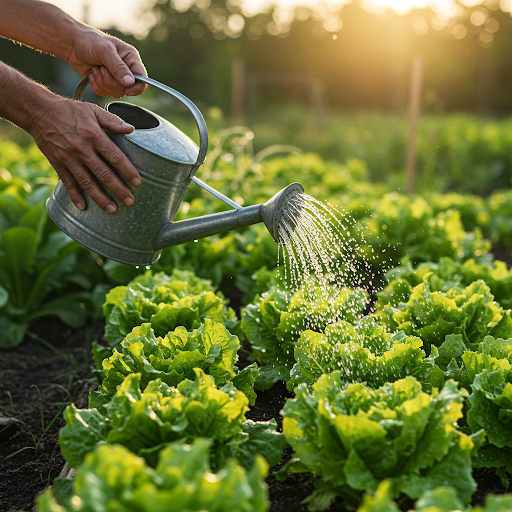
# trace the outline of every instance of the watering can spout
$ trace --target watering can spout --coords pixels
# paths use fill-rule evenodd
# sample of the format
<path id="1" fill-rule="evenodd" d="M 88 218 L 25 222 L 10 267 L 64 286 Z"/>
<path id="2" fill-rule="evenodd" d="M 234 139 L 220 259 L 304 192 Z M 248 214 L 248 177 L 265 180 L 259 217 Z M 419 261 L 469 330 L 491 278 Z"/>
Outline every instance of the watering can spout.
<path id="1" fill-rule="evenodd" d="M 279 243 L 279 235 L 278 228 L 279 224 L 290 208 L 290 199 L 297 194 L 305 191 L 299 183 L 292 183 L 280 191 L 265 203 L 230 211 L 213 214 L 191 219 L 169 223 L 163 227 L 156 239 L 154 246 L 156 251 L 191 241 L 258 223 L 264 222 L 268 230 L 276 242 Z"/>

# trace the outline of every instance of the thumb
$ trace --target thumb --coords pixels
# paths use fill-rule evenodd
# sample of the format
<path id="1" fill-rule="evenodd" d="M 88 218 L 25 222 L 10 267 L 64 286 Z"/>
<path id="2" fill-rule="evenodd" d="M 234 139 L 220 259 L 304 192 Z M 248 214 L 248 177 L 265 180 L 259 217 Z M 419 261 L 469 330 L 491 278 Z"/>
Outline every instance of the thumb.
<path id="1" fill-rule="evenodd" d="M 95 114 L 99 124 L 101 127 L 117 133 L 122 133 L 127 134 L 132 132 L 136 129 L 132 124 L 126 123 L 123 119 L 118 116 L 101 109 L 101 108 L 95 109 Z"/>
<path id="2" fill-rule="evenodd" d="M 135 79 L 131 71 L 119 55 L 114 45 L 107 47 L 102 60 L 104 65 L 113 76 L 117 82 L 125 87 L 129 87 L 135 83 Z"/>

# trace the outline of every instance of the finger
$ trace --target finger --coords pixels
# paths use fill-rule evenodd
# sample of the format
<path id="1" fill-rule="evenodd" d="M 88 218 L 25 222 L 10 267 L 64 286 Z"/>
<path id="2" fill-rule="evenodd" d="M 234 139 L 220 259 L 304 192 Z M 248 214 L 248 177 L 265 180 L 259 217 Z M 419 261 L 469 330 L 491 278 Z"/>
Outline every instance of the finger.
<path id="1" fill-rule="evenodd" d="M 140 174 L 123 152 L 107 137 L 104 133 L 100 140 L 95 143 L 96 149 L 113 167 L 117 169 L 126 180 L 135 186 L 139 186 L 141 182 Z M 99 123 L 101 127 L 105 128 L 118 133 L 130 133 L 134 128 L 123 121 L 118 117 L 98 108 L 94 110 Z M 123 126 L 128 126 L 129 129 L 123 128 Z"/>
<path id="2" fill-rule="evenodd" d="M 117 206 L 114 201 L 103 192 L 89 170 L 84 167 L 82 163 L 75 162 L 71 164 L 68 164 L 68 168 L 78 184 L 82 189 L 101 209 L 110 214 L 115 213 L 117 209 Z"/>
<path id="3" fill-rule="evenodd" d="M 76 180 L 70 171 L 66 168 L 60 165 L 52 164 L 58 175 L 67 192 L 71 200 L 78 210 L 82 211 L 86 209 L 86 204 L 85 200 L 79 190 Z"/>
<path id="4" fill-rule="evenodd" d="M 115 80 L 111 74 L 107 70 L 108 76 L 101 72 L 100 68 L 94 67 L 89 78 L 91 85 L 92 90 L 103 97 L 107 96 L 111 96 L 119 98 L 124 96 L 124 87 L 120 86 Z M 106 69 L 102 68 L 104 70 Z"/>
<path id="5" fill-rule="evenodd" d="M 124 90 L 124 94 L 127 96 L 137 96 L 142 94 L 146 89 L 147 88 L 147 84 L 137 80 L 135 85 L 129 87 Z"/>
<path id="6" fill-rule="evenodd" d="M 96 79 L 96 81 L 103 91 L 107 93 L 106 95 L 110 95 L 119 98 L 127 95 L 134 96 L 142 94 L 148 86 L 142 82 L 138 81 L 131 87 L 127 88 L 120 86 L 111 73 L 103 65 L 97 73 L 99 75 Z"/>
<path id="7" fill-rule="evenodd" d="M 122 59 L 117 50 L 116 46 L 114 44 L 110 44 L 103 47 L 101 62 L 113 76 L 118 83 L 125 88 L 134 84 L 135 80 L 131 71 L 127 65 Z"/>
<path id="8" fill-rule="evenodd" d="M 94 174 L 115 196 L 127 206 L 131 206 L 134 201 L 134 197 L 130 190 L 107 164 L 97 156 L 95 155 L 88 159 L 87 164 L 88 167 Z"/>
<path id="9" fill-rule="evenodd" d="M 126 122 L 120 117 L 116 115 L 101 109 L 101 108 L 91 105 L 94 109 L 94 113 L 99 124 L 103 128 L 112 131 L 116 133 L 122 133 L 127 134 L 133 132 L 135 128 L 134 126 Z"/>
<path id="10" fill-rule="evenodd" d="M 136 74 L 147 77 L 147 73 L 145 68 L 141 61 L 137 51 L 132 47 L 133 51 L 129 51 L 123 59 L 133 73 Z M 136 96 L 142 94 L 146 89 L 148 85 L 143 82 L 137 80 L 135 84 L 125 89 L 125 94 L 128 96 Z"/>

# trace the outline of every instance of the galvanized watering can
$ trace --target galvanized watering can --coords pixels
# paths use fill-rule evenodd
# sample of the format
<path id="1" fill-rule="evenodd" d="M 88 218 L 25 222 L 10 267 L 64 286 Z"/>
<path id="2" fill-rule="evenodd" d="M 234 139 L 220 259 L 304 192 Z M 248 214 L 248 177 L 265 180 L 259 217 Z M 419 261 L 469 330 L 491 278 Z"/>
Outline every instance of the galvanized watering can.
<path id="1" fill-rule="evenodd" d="M 114 101 L 105 107 L 107 111 L 117 115 L 136 128 L 131 134 L 109 133 L 109 137 L 125 153 L 142 177 L 142 184 L 138 187 L 133 187 L 118 174 L 132 191 L 136 202 L 128 208 L 101 184 L 103 190 L 117 203 L 117 211 L 113 214 L 108 214 L 99 207 L 83 192 L 87 207 L 80 212 L 71 201 L 61 181 L 47 201 L 47 210 L 50 217 L 59 228 L 82 245 L 101 255 L 120 262 L 133 265 L 151 265 L 158 259 L 161 249 L 263 221 L 276 243 L 279 239 L 278 227 L 291 197 L 304 190 L 300 183 L 293 183 L 279 192 L 266 203 L 247 207 L 242 207 L 197 178 L 194 173 L 205 160 L 208 143 L 207 127 L 199 110 L 190 100 L 175 90 L 147 77 L 135 75 L 136 79 L 153 86 L 181 101 L 193 115 L 199 132 L 200 144 L 199 149 L 194 142 L 169 122 L 145 108 L 124 102 Z M 234 210 L 181 221 L 173 222 L 191 180 L 231 206 Z M 77 86 L 74 99 L 80 101 L 89 81 L 86 77 Z"/>

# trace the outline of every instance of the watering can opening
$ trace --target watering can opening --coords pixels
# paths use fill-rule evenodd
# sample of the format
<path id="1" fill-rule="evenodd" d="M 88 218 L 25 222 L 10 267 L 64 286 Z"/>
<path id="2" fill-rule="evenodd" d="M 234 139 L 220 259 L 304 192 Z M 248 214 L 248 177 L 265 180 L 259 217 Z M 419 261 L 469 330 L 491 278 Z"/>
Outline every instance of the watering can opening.
<path id="1" fill-rule="evenodd" d="M 116 115 L 139 130 L 142 129 L 149 129 L 156 128 L 160 125 L 160 121 L 150 112 L 138 106 L 122 102 L 113 102 L 106 105 L 106 110 L 111 113 Z"/>

